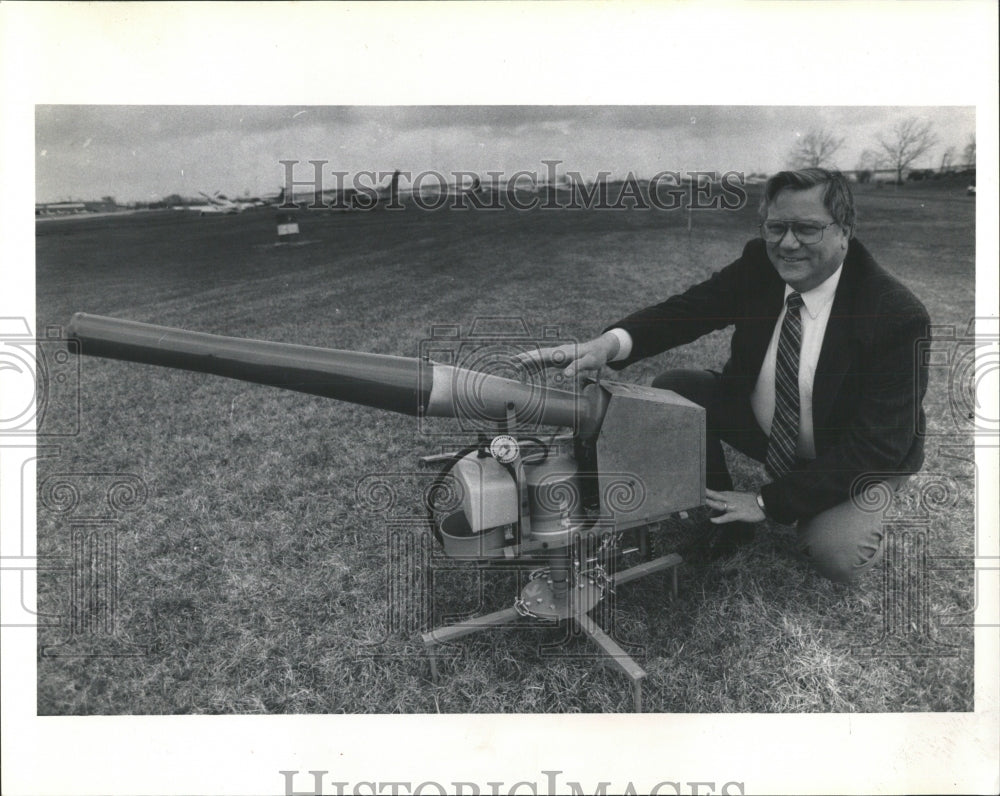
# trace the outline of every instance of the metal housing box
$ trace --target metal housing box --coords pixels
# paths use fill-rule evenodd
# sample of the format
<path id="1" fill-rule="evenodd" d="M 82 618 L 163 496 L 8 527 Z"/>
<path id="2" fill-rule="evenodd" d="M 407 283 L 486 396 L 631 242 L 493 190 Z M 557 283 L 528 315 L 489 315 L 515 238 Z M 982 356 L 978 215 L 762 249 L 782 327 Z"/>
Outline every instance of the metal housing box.
<path id="1" fill-rule="evenodd" d="M 705 500 L 706 426 L 705 409 L 671 391 L 631 384 L 601 381 L 601 385 L 611 396 L 598 437 L 596 447 L 601 514 L 613 519 L 618 530 L 654 522 L 681 511 L 702 506 Z"/>
<path id="2" fill-rule="evenodd" d="M 451 473 L 460 485 L 463 509 L 472 532 L 478 533 L 496 527 L 518 522 L 518 496 L 516 483 L 504 467 L 491 457 L 480 457 L 474 451 L 458 461 Z"/>

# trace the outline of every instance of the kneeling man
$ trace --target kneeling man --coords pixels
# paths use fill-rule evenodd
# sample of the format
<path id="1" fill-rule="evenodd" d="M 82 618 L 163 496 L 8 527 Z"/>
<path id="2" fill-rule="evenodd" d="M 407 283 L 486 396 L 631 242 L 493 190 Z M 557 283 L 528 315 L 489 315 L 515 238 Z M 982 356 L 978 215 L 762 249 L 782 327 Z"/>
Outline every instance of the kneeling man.
<path id="1" fill-rule="evenodd" d="M 652 386 L 669 389 L 705 407 L 708 427 L 707 498 L 726 550 L 752 538 L 753 524 L 768 518 L 782 524 L 798 523 L 798 550 L 822 575 L 851 585 L 880 559 L 882 544 L 881 515 L 862 510 L 855 498 L 860 487 L 880 480 L 894 489 L 923 465 L 922 402 L 927 386 L 927 368 L 917 360 L 917 342 L 928 335 L 929 317 L 922 303 L 901 282 L 880 267 L 855 236 L 855 207 L 849 184 L 841 174 L 817 168 L 777 173 L 768 180 L 760 207 L 761 237 L 746 244 L 740 257 L 698 285 L 611 325 L 600 337 L 578 345 L 541 350 L 533 359 L 542 366 L 572 360 L 564 372 L 568 376 L 608 365 L 615 370 L 727 327 L 733 327 L 730 356 L 722 370 L 670 370 L 655 379 Z M 769 480 L 754 491 L 734 491 L 719 439 L 763 463 Z"/>

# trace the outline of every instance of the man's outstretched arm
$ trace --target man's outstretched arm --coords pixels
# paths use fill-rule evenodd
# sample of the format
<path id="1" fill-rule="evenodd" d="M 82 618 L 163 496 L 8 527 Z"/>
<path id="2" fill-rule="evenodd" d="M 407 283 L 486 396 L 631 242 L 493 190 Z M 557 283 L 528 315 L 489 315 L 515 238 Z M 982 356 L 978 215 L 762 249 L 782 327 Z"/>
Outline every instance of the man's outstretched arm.
<path id="1" fill-rule="evenodd" d="M 524 353 L 517 356 L 517 360 L 523 367 L 539 369 L 551 367 L 562 368 L 563 374 L 569 379 L 595 372 L 618 357 L 622 350 L 622 339 L 611 330 L 598 337 L 580 344 L 568 344 Z"/>

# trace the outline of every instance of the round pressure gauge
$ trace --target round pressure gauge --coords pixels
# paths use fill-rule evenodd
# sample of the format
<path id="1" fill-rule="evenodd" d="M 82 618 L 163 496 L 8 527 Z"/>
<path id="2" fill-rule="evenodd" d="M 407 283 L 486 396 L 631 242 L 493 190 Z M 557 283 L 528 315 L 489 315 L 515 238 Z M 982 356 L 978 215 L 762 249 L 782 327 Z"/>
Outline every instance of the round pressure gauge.
<path id="1" fill-rule="evenodd" d="M 519 454 L 519 446 L 517 440 L 511 436 L 506 434 L 496 436 L 491 442 L 490 447 L 490 454 L 500 463 L 507 464 L 516 460 Z"/>

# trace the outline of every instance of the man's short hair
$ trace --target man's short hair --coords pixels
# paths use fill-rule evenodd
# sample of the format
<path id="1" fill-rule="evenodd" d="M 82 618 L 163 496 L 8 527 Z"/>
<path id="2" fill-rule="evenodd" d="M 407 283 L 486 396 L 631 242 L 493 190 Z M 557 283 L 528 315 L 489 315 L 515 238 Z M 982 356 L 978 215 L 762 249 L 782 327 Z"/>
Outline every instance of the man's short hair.
<path id="1" fill-rule="evenodd" d="M 826 185 L 823 200 L 824 205 L 836 223 L 846 230 L 849 238 L 853 238 L 855 229 L 856 215 L 853 195 L 847 180 L 840 172 L 816 167 L 799 170 L 781 171 L 770 177 L 767 181 L 759 208 L 759 215 L 762 222 L 765 220 L 770 204 L 783 189 L 804 190 L 820 185 Z"/>

